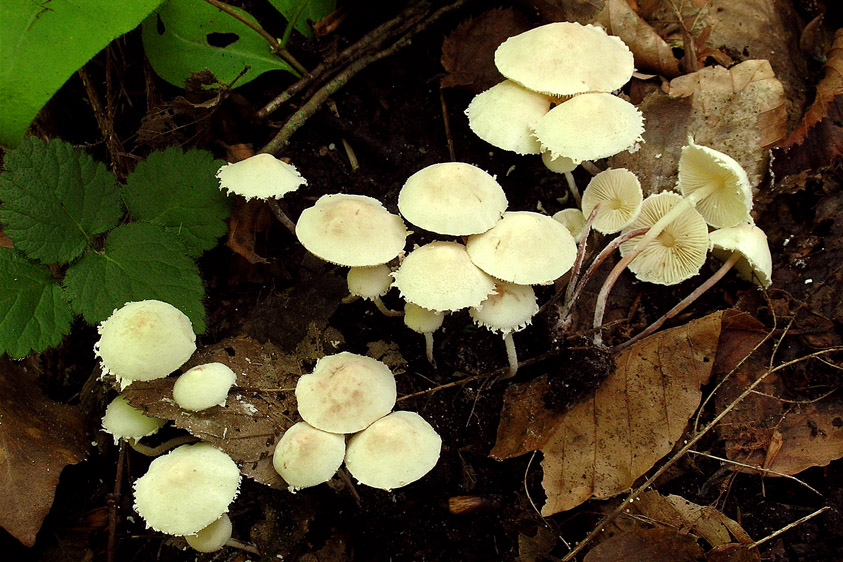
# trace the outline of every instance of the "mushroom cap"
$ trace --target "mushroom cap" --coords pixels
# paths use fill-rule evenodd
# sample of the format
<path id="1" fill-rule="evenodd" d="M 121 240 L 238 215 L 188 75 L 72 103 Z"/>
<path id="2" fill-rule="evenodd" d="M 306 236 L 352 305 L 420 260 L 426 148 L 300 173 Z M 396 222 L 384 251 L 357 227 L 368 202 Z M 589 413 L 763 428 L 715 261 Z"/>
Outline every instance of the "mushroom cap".
<path id="1" fill-rule="evenodd" d="M 411 302 L 406 302 L 405 304 L 403 317 L 405 325 L 412 330 L 418 333 L 431 333 L 440 328 L 444 320 L 445 312 L 428 310 Z"/>
<path id="2" fill-rule="evenodd" d="M 697 274 L 705 262 L 709 244 L 708 229 L 704 219 L 695 209 L 688 207 L 659 234 L 628 266 L 639 280 L 662 285 L 675 285 Z M 644 200 L 638 217 L 623 230 L 624 233 L 636 229 L 649 227 L 682 200 L 681 196 L 673 192 L 662 192 L 648 197 Z M 620 245 L 620 251 L 623 256 L 634 248 L 641 236 L 636 236 Z"/>
<path id="3" fill-rule="evenodd" d="M 578 164 L 582 161 L 609 157 L 625 150 L 633 150 L 642 139 L 642 135 L 644 131 L 643 116 L 635 106 L 619 97 L 604 93 L 589 93 L 575 96 L 553 108 L 537 122 L 535 133 L 544 150 L 550 152 L 551 158 L 565 156 Z"/>
<path id="4" fill-rule="evenodd" d="M 436 241 L 414 249 L 405 257 L 397 271 L 393 273 L 394 283 L 405 300 L 427 309 L 435 311 L 451 311 L 478 305 L 494 290 L 494 280 L 474 264 L 466 251 L 466 247 L 456 242 Z"/>
<path id="5" fill-rule="evenodd" d="M 504 334 L 521 331 L 529 324 L 532 318 L 539 310 L 535 293 L 531 286 L 502 282 L 496 285 L 496 292 L 476 307 L 469 309 L 470 315 L 474 321 L 492 331 Z"/>
<path id="6" fill-rule="evenodd" d="M 690 140 L 688 146 L 683 146 L 678 167 L 678 187 L 683 196 L 688 197 L 697 190 L 714 188 L 714 192 L 700 200 L 696 205 L 697 210 L 702 214 L 708 224 L 716 228 L 732 227 L 752 220 L 749 213 L 752 207 L 752 192 L 746 172 L 734 159 L 723 153 L 708 147 L 699 145 Z"/>
<path id="7" fill-rule="evenodd" d="M 604 170 L 593 177 L 584 191 L 582 197 L 582 208 L 583 215 L 588 216 L 599 203 L 599 209 L 592 224 L 593 228 L 603 234 L 612 234 L 620 231 L 634 220 L 640 210 L 643 200 L 643 193 L 639 182 L 634 173 L 622 168 Z"/>
<path id="8" fill-rule="evenodd" d="M 466 248 L 472 262 L 488 274 L 500 280 L 524 285 L 547 284 L 564 275 L 573 265 L 577 251 L 576 243 L 567 228 L 552 218 L 538 213 L 526 211 L 506 212 L 503 219 L 493 228 L 485 233 L 469 237 Z"/>
<path id="9" fill-rule="evenodd" d="M 296 234 L 301 244 L 309 251 L 321 259 L 338 265 L 351 266 L 372 266 L 385 264 L 400 254 L 404 247 L 407 231 L 400 216 L 389 213 L 379 201 L 367 196 L 343 194 L 333 194 L 320 197 L 314 206 L 303 211 L 296 225 Z"/>
<path id="10" fill-rule="evenodd" d="M 534 91 L 552 95 L 571 95 L 586 92 L 611 92 L 618 89 L 631 79 L 634 69 L 633 54 L 620 38 L 607 34 L 602 28 L 570 22 L 557 22 L 538 27 L 507 39 L 497 49 L 494 56 L 497 68 L 504 76 Z"/>
<path id="11" fill-rule="evenodd" d="M 410 176 L 399 193 L 398 206 L 401 213 L 410 223 L 426 230 L 440 234 L 460 236 L 483 232 L 489 229 L 498 221 L 508 205 L 504 191 L 492 175 L 471 164 L 459 162 L 446 162 L 428 166 Z"/>
<path id="12" fill-rule="evenodd" d="M 770 286 L 772 273 L 772 259 L 766 235 L 759 227 L 748 223 L 743 223 L 738 226 L 723 228 L 711 232 L 709 236 L 712 254 L 722 261 L 726 261 L 734 250 L 740 253 L 742 257 L 734 266 L 737 270 L 740 277 L 766 288 Z"/>
<path id="13" fill-rule="evenodd" d="M 574 208 L 565 208 L 552 215 L 552 219 L 556 220 L 565 226 L 571 234 L 574 239 L 577 243 L 580 241 L 586 221 L 586 218 L 581 210 Z"/>
<path id="14" fill-rule="evenodd" d="M 98 326 L 99 339 L 94 348 L 95 355 L 100 358 L 103 374 L 114 374 L 123 388 L 135 380 L 151 380 L 165 377 L 185 363 L 196 349 L 195 337 L 190 320 L 187 316 L 171 304 L 156 300 L 145 300 L 126 303 Z"/>
<path id="15" fill-rule="evenodd" d="M 273 458 L 273 465 L 278 474 L 288 483 L 290 491 L 313 486 L 326 482 L 334 476 L 344 460 L 346 448 L 345 435 L 326 432 L 315 428 L 306 422 L 299 422 L 288 429 L 282 436 L 275 448 Z"/>
<path id="16" fill-rule="evenodd" d="M 545 150 L 541 152 L 542 163 L 550 170 L 561 175 L 567 172 L 572 172 L 580 164 L 564 156 L 558 156 L 554 157 L 550 152 Z"/>
<path id="17" fill-rule="evenodd" d="M 361 483 L 378 489 L 389 490 L 407 485 L 418 480 L 428 473 L 438 463 L 441 447 L 441 438 L 429 423 L 416 413 L 407 411 L 396 411 L 378 420 L 365 430 L 351 437 L 347 447 L 345 462 L 350 473 Z"/>
<path id="18" fill-rule="evenodd" d="M 115 445 L 122 439 L 139 439 L 154 434 L 165 424 L 167 420 L 146 416 L 142 411 L 131 406 L 123 395 L 119 395 L 109 403 L 102 419 L 102 429 L 114 437 Z"/>
<path id="19" fill-rule="evenodd" d="M 533 133 L 537 121 L 550 110 L 551 99 L 547 96 L 525 88 L 512 80 L 505 80 L 474 97 L 465 112 L 469 120 L 469 126 L 476 135 L 493 146 L 520 154 L 539 154 L 541 148 Z"/>
<path id="20" fill-rule="evenodd" d="M 258 154 L 241 161 L 224 165 L 217 171 L 216 176 L 220 181 L 220 188 L 242 196 L 248 200 L 254 198 L 265 200 L 269 198 L 279 198 L 307 183 L 294 166 L 276 158 L 270 154 Z"/>
<path id="21" fill-rule="evenodd" d="M 389 290 L 393 280 L 391 274 L 391 268 L 385 264 L 369 267 L 353 267 L 349 269 L 347 276 L 347 282 L 350 294 L 356 296 L 369 300 L 385 295 Z"/>
<path id="22" fill-rule="evenodd" d="M 383 363 L 373 358 L 346 352 L 322 357 L 317 363 L 312 374 L 300 376 L 295 392 L 301 417 L 312 426 L 323 431 L 341 434 L 358 432 L 391 411 L 395 404 L 397 396 L 395 379 L 389 368 Z"/>
<path id="23" fill-rule="evenodd" d="M 241 478 L 239 468 L 227 454 L 206 443 L 183 445 L 152 461 L 145 475 L 134 482 L 134 510 L 143 517 L 148 526 L 160 532 L 178 536 L 194 534 L 210 525 L 224 513 L 237 494 Z"/>
<path id="24" fill-rule="evenodd" d="M 236 375 L 228 366 L 221 363 L 214 362 L 193 367 L 177 378 L 173 388 L 173 397 L 178 406 L 188 411 L 200 411 L 216 405 L 224 406 L 230 388 L 236 381 Z"/>
<path id="25" fill-rule="evenodd" d="M 205 553 L 212 552 L 219 550 L 224 546 L 231 537 L 233 528 L 231 521 L 228 515 L 225 512 L 220 518 L 195 534 L 185 536 L 187 543 L 196 551 Z"/>

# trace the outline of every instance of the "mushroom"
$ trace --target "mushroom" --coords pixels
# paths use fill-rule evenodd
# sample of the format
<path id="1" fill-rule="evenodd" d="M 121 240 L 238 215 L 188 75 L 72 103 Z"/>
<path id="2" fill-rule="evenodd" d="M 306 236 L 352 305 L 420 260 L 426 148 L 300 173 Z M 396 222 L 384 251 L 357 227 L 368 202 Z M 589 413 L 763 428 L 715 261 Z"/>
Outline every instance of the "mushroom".
<path id="1" fill-rule="evenodd" d="M 195 534 L 221 517 L 237 494 L 241 478 L 239 468 L 228 455 L 209 444 L 199 443 L 192 445 L 183 445 L 152 461 L 146 473 L 134 482 L 134 509 L 145 521 L 148 526 L 160 532 L 179 536 Z"/>
<path id="2" fill-rule="evenodd" d="M 550 151 L 545 150 L 541 152 L 541 159 L 546 168 L 555 173 L 563 174 L 569 187 L 570 191 L 578 208 L 581 206 L 581 197 L 574 177 L 572 173 L 580 164 L 565 156 L 553 156 Z"/>
<path id="3" fill-rule="evenodd" d="M 191 323 L 187 316 L 171 304 L 156 300 L 146 300 L 126 303 L 98 326 L 99 339 L 94 348 L 95 355 L 100 358 L 103 375 L 114 373 L 122 389 L 135 380 L 145 381 L 165 377 L 185 363 L 196 349 L 195 338 Z"/>
<path id="4" fill-rule="evenodd" d="M 482 234 L 470 236 L 466 245 L 466 251 L 474 264 L 489 275 L 501 280 L 524 285 L 533 284 L 549 284 L 566 273 L 573 265 L 577 252 L 576 243 L 567 228 L 550 217 L 537 213 L 525 211 L 505 212 L 503 219 L 490 230 Z"/>
<path id="5" fill-rule="evenodd" d="M 326 482 L 334 476 L 344 460 L 346 448 L 344 435 L 319 430 L 305 422 L 298 422 L 287 430 L 276 445 L 273 457 L 273 466 L 278 473 L 287 483 L 291 492 Z"/>
<path id="6" fill-rule="evenodd" d="M 406 302 L 404 309 L 404 322 L 407 327 L 416 332 L 424 335 L 425 341 L 426 356 L 430 364 L 435 367 L 435 362 L 433 352 L 433 333 L 440 328 L 444 320 L 445 312 L 429 310 L 410 302 Z"/>
<path id="7" fill-rule="evenodd" d="M 632 104 L 616 96 L 606 93 L 589 93 L 577 95 L 553 108 L 536 123 L 535 134 L 542 146 L 542 150 L 550 152 L 551 158 L 566 157 L 578 164 L 583 161 L 600 159 L 614 155 L 625 150 L 634 151 L 644 132 L 643 117 L 639 110 Z"/>
<path id="8" fill-rule="evenodd" d="M 496 285 L 495 292 L 479 305 L 469 309 L 469 313 L 476 323 L 485 327 L 494 332 L 498 331 L 502 334 L 506 348 L 509 367 L 507 378 L 514 376 L 518 368 L 518 362 L 516 350 L 512 334 L 525 328 L 530 322 L 532 318 L 539 310 L 535 294 L 531 286 L 501 282 Z"/>
<path id="9" fill-rule="evenodd" d="M 366 196 L 342 194 L 332 194 L 320 197 L 314 206 L 303 211 L 296 225 L 296 234 L 301 244 L 309 251 L 321 259 L 339 265 L 354 267 L 359 266 L 367 267 L 385 264 L 400 254 L 403 249 L 408 232 L 400 216 L 389 213 L 378 200 Z"/>
<path id="10" fill-rule="evenodd" d="M 320 358 L 312 373 L 301 376 L 296 386 L 295 392 L 301 417 L 312 426 L 323 431 L 342 434 L 360 431 L 391 411 L 396 401 L 397 394 L 394 376 L 385 364 L 373 358 L 346 352 Z"/>
<path id="11" fill-rule="evenodd" d="M 473 98 L 465 112 L 469 120 L 469 126 L 476 135 L 493 146 L 520 154 L 539 154 L 541 149 L 540 144 L 532 134 L 538 120 L 550 110 L 552 100 L 548 96 L 527 89 L 512 80 L 504 81 L 479 94 Z"/>
<path id="12" fill-rule="evenodd" d="M 221 549 L 228 541 L 231 537 L 232 533 L 232 524 L 228 515 L 225 512 L 219 519 L 199 531 L 195 534 L 184 536 L 187 542 L 195 551 L 206 553 L 213 552 Z"/>
<path id="13" fill-rule="evenodd" d="M 643 193 L 639 182 L 634 173 L 622 168 L 604 170 L 592 178 L 583 194 L 582 203 L 582 214 L 587 217 L 595 208 L 599 208 L 591 225 L 594 229 L 603 234 L 612 234 L 620 231 L 631 223 L 637 216 L 641 208 L 643 200 Z"/>
<path id="14" fill-rule="evenodd" d="M 478 167 L 463 162 L 447 162 L 428 166 L 410 176 L 399 193 L 398 206 L 401 213 L 410 223 L 426 230 L 440 234 L 461 236 L 485 232 L 498 222 L 508 205 L 503 189 L 493 177 Z"/>
<path id="15" fill-rule="evenodd" d="M 738 272 L 739 276 L 766 288 L 771 284 L 772 260 L 765 233 L 755 225 L 744 223 L 738 226 L 719 229 L 709 235 L 713 255 L 724 263 L 713 275 L 684 299 L 640 333 L 615 349 L 619 350 L 629 346 L 658 330 L 666 321 L 680 313 L 720 280 L 734 267 Z"/>
<path id="16" fill-rule="evenodd" d="M 372 301 L 380 312 L 387 316 L 402 316 L 401 312 L 388 309 L 381 299 L 389 290 L 392 284 L 391 268 L 386 263 L 377 266 L 365 267 L 350 267 L 347 276 L 347 283 L 351 298 L 361 298 Z M 347 298 L 342 302 L 348 302 Z"/>
<path id="17" fill-rule="evenodd" d="M 346 466 L 351 474 L 362 484 L 387 491 L 407 485 L 420 479 L 435 467 L 440 455 L 441 439 L 432 426 L 416 413 L 407 411 L 396 411 L 380 419 L 363 431 L 349 438 L 345 459 Z"/>
<path id="18" fill-rule="evenodd" d="M 132 441 L 154 434 L 165 424 L 167 420 L 146 416 L 142 411 L 131 406 L 123 395 L 119 395 L 109 403 L 102 419 L 102 429 L 113 436 L 116 445 L 120 439 L 126 439 Z"/>
<path id="19" fill-rule="evenodd" d="M 455 242 L 436 241 L 415 249 L 406 256 L 397 271 L 393 273 L 394 283 L 405 300 L 432 311 L 452 311 L 480 304 L 494 289 L 494 281 L 471 261 L 464 245 Z"/>
<path id="20" fill-rule="evenodd" d="M 226 365 L 214 362 L 193 367 L 177 378 L 173 388 L 173 397 L 178 406 L 188 411 L 202 411 L 215 405 L 224 406 L 230 388 L 236 381 L 236 374 Z"/>
<path id="21" fill-rule="evenodd" d="M 553 219 L 558 221 L 566 227 L 576 242 L 578 243 L 584 233 L 584 228 L 586 224 L 586 218 L 581 210 L 576 208 L 565 208 L 552 215 Z"/>
<path id="22" fill-rule="evenodd" d="M 627 46 L 617 37 L 609 35 L 600 27 L 569 22 L 557 22 L 535 28 L 507 39 L 497 49 L 494 56 L 496 66 L 503 76 L 519 83 L 530 90 L 556 96 L 566 96 L 586 92 L 611 92 L 618 89 L 631 79 L 634 68 L 633 55 Z"/>

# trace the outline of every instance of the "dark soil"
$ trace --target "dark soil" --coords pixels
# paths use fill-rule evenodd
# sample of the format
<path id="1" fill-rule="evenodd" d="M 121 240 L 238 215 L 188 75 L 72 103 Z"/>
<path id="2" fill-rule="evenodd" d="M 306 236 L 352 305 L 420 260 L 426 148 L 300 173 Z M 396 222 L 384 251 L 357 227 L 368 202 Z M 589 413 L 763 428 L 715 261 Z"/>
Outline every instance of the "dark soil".
<path id="1" fill-rule="evenodd" d="M 442 434 L 443 456 L 434 470 L 420 481 L 390 493 L 358 486 L 359 502 L 340 481 L 291 494 L 246 480 L 231 510 L 235 538 L 259 546 L 264 557 L 234 549 L 203 555 L 185 549 L 182 542 L 147 530 L 133 510 L 129 484 L 143 473 L 150 460 L 129 450 L 121 496 L 112 497 L 118 448 L 100 434 L 94 436 L 104 404 L 101 396 L 90 409 L 93 448 L 89 459 L 64 470 L 53 507 L 32 549 L 26 549 L 0 529 L 4 560 L 107 560 L 108 548 L 108 509 L 116 500 L 119 518 L 112 552 L 116 561 L 258 560 L 464 561 L 532 559 L 525 556 L 531 539 L 544 527 L 571 544 L 581 539 L 598 519 L 603 502 L 594 502 L 543 520 L 532 505 L 542 505 L 540 454 L 499 462 L 490 459 L 506 382 L 494 384 L 484 378 L 406 400 L 400 407 L 417 411 Z M 410 46 L 362 71 L 295 134 L 281 155 L 290 159 L 308 181 L 308 186 L 283 201 L 294 219 L 322 194 L 340 192 L 373 196 L 397 213 L 397 194 L 407 177 L 424 166 L 450 160 L 442 110 L 446 111 L 457 160 L 473 163 L 497 176 L 507 193 L 511 210 L 535 210 L 539 204 L 550 214 L 563 208 L 564 184 L 535 160 L 495 150 L 470 133 L 463 112 L 473 93 L 439 89 L 441 41 L 461 21 L 489 7 L 475 1 L 421 33 Z M 763 559 L 781 561 L 828 561 L 843 558 L 843 460 L 798 475 L 822 494 L 819 498 L 791 480 L 732 473 L 715 460 L 698 457 L 688 460 L 658 488 L 703 505 L 716 504 L 757 540 L 827 504 L 834 509 L 761 546 Z M 256 250 L 269 263 L 252 265 L 222 246 L 204 255 L 200 264 L 207 287 L 208 332 L 197 342 L 203 347 L 243 332 L 288 349 L 302 336 L 274 328 L 267 306 L 279 292 L 320 275 L 342 277 L 345 271 L 314 262 L 286 229 L 274 222 L 258 235 Z M 364 354 L 370 341 L 394 342 L 408 365 L 399 380 L 399 396 L 506 367 L 502 338 L 472 325 L 467 314 L 453 314 L 436 337 L 437 371 L 425 359 L 423 338 L 403 327 L 400 319 L 382 317 L 366 302 L 341 305 L 329 323 L 345 337 L 345 350 Z M 118 76 L 127 93 L 116 126 L 130 153 L 141 158 L 159 145 L 177 143 L 225 155 L 219 144 L 252 143 L 256 149 L 270 139 L 274 130 L 249 115 L 293 79 L 274 72 L 236 91 L 211 118 L 152 143 L 141 143 L 134 135 L 141 122 L 147 92 L 139 34 L 134 31 L 119 43 L 125 66 Z M 545 329 L 552 319 L 540 319 L 515 337 L 521 359 L 538 359 L 518 372 L 518 381 L 558 371 L 547 406 L 563 409 L 593 389 L 610 366 L 605 357 L 573 341 L 557 342 Z M 42 385 L 54 399 L 70 403 L 89 403 L 80 393 L 95 366 L 91 353 L 96 332 L 80 324 L 62 346 L 37 359 L 43 367 Z M 55 98 L 37 123 L 41 132 L 89 147 L 97 158 L 108 159 L 79 78 L 73 77 Z M 291 48 L 307 67 L 342 48 L 399 11 L 389 3 L 348 7 L 348 17 L 336 34 L 311 44 L 295 43 Z M 640 306 L 651 320 L 686 294 L 693 284 L 665 290 L 628 284 L 617 291 L 630 301 L 640 293 Z M 744 282 L 726 280 L 673 324 L 726 307 L 748 289 Z M 778 206 L 790 207 L 797 218 L 819 200 L 820 182 L 798 195 L 779 195 L 759 224 L 776 224 Z M 554 539 L 539 559 L 554 560 L 568 552 L 563 541 Z M 157 80 L 153 97 L 165 102 L 183 93 Z M 107 51 L 88 66 L 102 81 Z M 342 141 L 352 146 L 360 167 L 352 171 Z M 719 457 L 724 454 L 718 442 L 699 445 Z M 468 495 L 467 506 L 449 507 L 449 499 Z M 415 233 L 410 244 L 429 241 L 423 233 Z M 539 290 L 540 303 L 551 295 L 551 288 Z M 580 169 L 576 173 L 584 185 L 588 175 Z M 401 306 L 391 293 L 386 304 Z"/>

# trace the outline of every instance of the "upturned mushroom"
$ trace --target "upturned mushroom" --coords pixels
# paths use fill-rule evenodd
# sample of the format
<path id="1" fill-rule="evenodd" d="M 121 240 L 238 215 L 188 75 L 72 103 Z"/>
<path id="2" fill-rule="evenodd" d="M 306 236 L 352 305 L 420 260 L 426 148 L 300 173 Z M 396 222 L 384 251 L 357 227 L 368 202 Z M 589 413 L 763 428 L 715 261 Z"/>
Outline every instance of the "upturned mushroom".
<path id="1" fill-rule="evenodd" d="M 102 419 L 102 429 L 113 436 L 116 445 L 121 438 L 132 441 L 155 434 L 165 424 L 167 420 L 147 416 L 140 410 L 131 406 L 123 395 L 119 395 L 109 403 Z"/>
<path id="2" fill-rule="evenodd" d="M 637 217 L 643 203 L 643 193 L 639 182 L 634 173 L 622 168 L 604 170 L 593 177 L 584 191 L 582 199 L 582 212 L 583 216 L 589 216 L 594 208 L 598 209 L 591 226 L 602 234 L 614 234 L 626 227 Z"/>

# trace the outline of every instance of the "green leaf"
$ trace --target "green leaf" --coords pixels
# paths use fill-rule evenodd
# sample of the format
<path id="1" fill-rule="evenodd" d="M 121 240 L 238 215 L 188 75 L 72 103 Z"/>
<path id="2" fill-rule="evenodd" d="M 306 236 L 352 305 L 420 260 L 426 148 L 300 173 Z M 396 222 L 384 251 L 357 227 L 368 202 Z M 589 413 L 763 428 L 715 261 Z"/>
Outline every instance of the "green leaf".
<path id="1" fill-rule="evenodd" d="M 296 21 L 294 28 L 308 38 L 312 37 L 313 33 L 309 22 L 316 22 L 330 15 L 336 8 L 336 0 L 268 0 L 288 21 L 293 21 L 300 9 L 302 3 L 306 3 L 306 6 Z"/>
<path id="2" fill-rule="evenodd" d="M 152 299 L 168 302 L 182 311 L 191 319 L 195 333 L 203 333 L 205 329 L 203 299 L 204 289 L 197 265 L 184 251 L 183 245 L 159 226 L 147 223 L 137 222 L 118 227 L 109 234 L 103 252 L 88 252 L 82 259 L 67 270 L 64 283 L 73 311 L 83 316 L 89 324 L 95 325 L 109 317 L 114 310 L 127 302 Z"/>
<path id="3" fill-rule="evenodd" d="M 162 5 L 158 11 L 143 21 L 142 34 L 145 52 L 155 72 L 166 81 L 179 87 L 185 88 L 185 81 L 194 73 L 208 68 L 220 82 L 231 84 L 248 65 L 249 70 L 237 80 L 235 86 L 241 86 L 269 70 L 284 70 L 298 76 L 297 72 L 285 61 L 271 53 L 268 43 L 254 30 L 232 16 L 201 0 L 170 0 Z M 258 22 L 245 11 L 234 8 L 252 22 Z"/>
<path id="4" fill-rule="evenodd" d="M 115 38 L 134 29 L 162 0 L 4 0 L 0 5 L 0 114 L 0 145 L 13 148 L 20 142 L 37 113 L 70 76 Z"/>
<path id="5" fill-rule="evenodd" d="M 70 330 L 72 315 L 60 285 L 47 268 L 33 263 L 20 256 L 13 250 L 0 247 L 0 355 L 5 353 L 14 358 L 23 357 L 31 351 L 40 352 L 59 343 Z"/>
<path id="6" fill-rule="evenodd" d="M 135 219 L 160 225 L 183 242 L 192 257 L 199 257 L 204 251 L 214 247 L 219 237 L 227 231 L 225 220 L 230 212 L 228 198 L 221 192 L 215 173 L 226 162 L 215 160 L 209 152 L 198 150 L 183 151 L 175 146 L 162 151 L 151 154 L 145 162 L 141 162 L 128 178 L 123 197 L 130 213 Z"/>
<path id="7" fill-rule="evenodd" d="M 0 222 L 5 224 L 4 233 L 14 241 L 15 247 L 28 257 L 47 263 L 66 263 L 80 256 L 93 235 L 102 233 L 116 225 L 123 214 L 119 191 L 112 176 L 103 164 L 95 161 L 87 154 L 60 140 L 53 140 L 47 143 L 34 137 L 26 137 L 17 148 L 8 152 L 5 161 L 6 171 L 0 175 Z"/>

